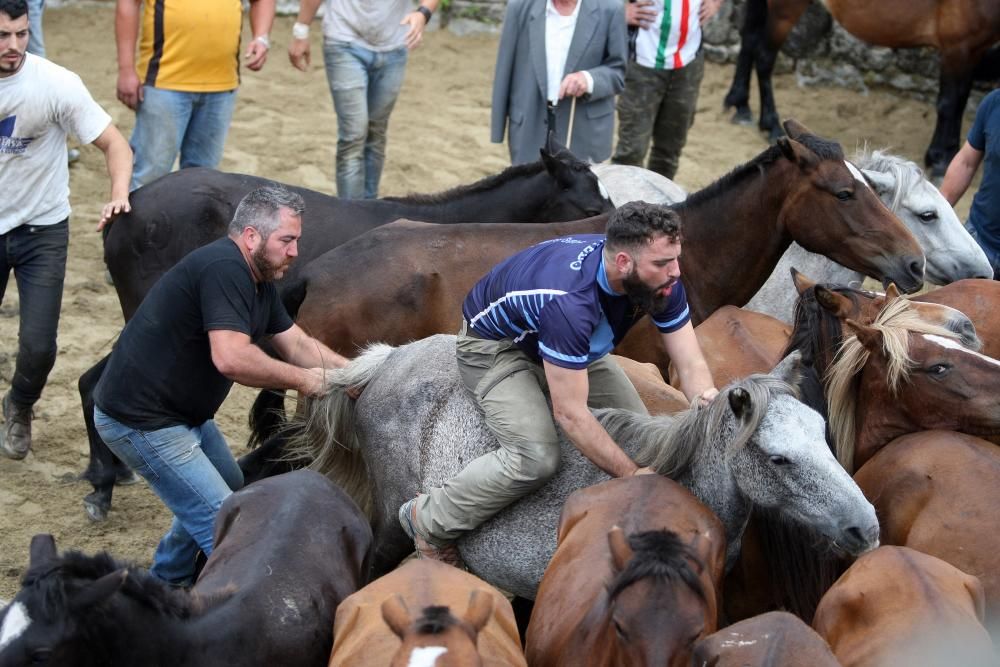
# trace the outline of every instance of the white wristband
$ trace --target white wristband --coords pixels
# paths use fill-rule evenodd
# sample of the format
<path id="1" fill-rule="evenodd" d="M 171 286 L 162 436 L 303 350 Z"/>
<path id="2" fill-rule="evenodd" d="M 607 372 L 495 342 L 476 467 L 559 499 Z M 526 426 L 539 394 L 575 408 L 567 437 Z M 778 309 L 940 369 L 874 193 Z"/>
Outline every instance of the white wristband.
<path id="1" fill-rule="evenodd" d="M 259 42 L 266 50 L 270 50 L 270 42 L 268 36 L 265 34 L 257 36 L 251 41 Z"/>
<path id="2" fill-rule="evenodd" d="M 292 31 L 293 38 L 300 40 L 306 39 L 309 37 L 310 29 L 310 25 L 297 22 L 293 24 Z"/>

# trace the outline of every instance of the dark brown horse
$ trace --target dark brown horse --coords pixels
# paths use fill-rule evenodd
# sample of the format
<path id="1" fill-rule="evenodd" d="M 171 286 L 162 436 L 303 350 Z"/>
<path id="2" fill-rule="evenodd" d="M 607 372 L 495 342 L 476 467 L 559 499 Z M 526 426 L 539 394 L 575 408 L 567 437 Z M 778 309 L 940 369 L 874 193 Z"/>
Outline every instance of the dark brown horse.
<path id="1" fill-rule="evenodd" d="M 876 506 L 881 528 L 882 544 L 906 546 L 941 559 L 967 573 L 978 577 L 986 593 L 986 625 L 1000 645 L 1000 571 L 997 567 L 1000 537 L 996 529 L 996 512 L 1000 504 L 1000 448 L 989 442 L 967 435 L 946 431 L 924 431 L 896 438 L 858 470 L 854 478 L 870 501 Z"/>
<path id="2" fill-rule="evenodd" d="M 661 665 L 672 667 L 689 666 L 692 643 L 716 630 L 726 549 L 723 525 L 710 510 L 679 484 L 655 474 L 612 480 L 574 492 L 564 506 L 559 525 L 559 544 L 540 584 L 526 638 L 525 651 L 529 664 L 540 667 L 571 666 Z"/>
<path id="3" fill-rule="evenodd" d="M 942 174 L 959 147 L 962 118 L 975 74 L 996 78 L 995 65 L 983 60 L 995 60 L 997 50 L 989 51 L 1000 39 L 1000 4 L 993 0 L 883 0 L 879 2 L 864 0 L 824 0 L 823 4 L 843 27 L 858 38 L 871 44 L 893 48 L 934 47 L 941 53 L 940 82 L 937 101 L 937 122 L 933 137 L 925 155 L 925 162 L 938 177 Z M 749 94 L 751 70 L 756 67 L 761 100 L 760 129 L 775 139 L 781 134 L 774 100 L 771 77 L 778 50 L 809 4 L 809 0 L 748 0 L 741 35 L 742 40 L 732 85 L 725 98 L 724 107 L 736 107 L 736 120 L 750 123 Z"/>
<path id="4" fill-rule="evenodd" d="M 843 667 L 870 667 L 896 665 L 911 667 L 938 667 L 942 665 L 961 665 L 965 667 L 990 667 L 998 664 L 989 635 L 982 624 L 984 613 L 984 591 L 978 579 L 939 559 L 905 547 L 885 546 L 861 556 L 822 598 L 812 625 L 829 644 Z"/>

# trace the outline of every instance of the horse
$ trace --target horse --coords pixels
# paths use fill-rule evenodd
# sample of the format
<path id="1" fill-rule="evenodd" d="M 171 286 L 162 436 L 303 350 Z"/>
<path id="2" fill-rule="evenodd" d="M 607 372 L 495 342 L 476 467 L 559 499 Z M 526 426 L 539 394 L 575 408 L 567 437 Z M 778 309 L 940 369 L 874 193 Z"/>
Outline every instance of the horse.
<path id="1" fill-rule="evenodd" d="M 823 5 L 847 31 L 870 44 L 893 48 L 934 47 L 941 53 L 940 82 L 937 99 L 937 120 L 933 136 L 923 159 L 935 177 L 941 177 L 959 147 L 962 118 L 977 67 L 995 57 L 997 49 L 990 50 L 1000 39 L 1000 6 L 993 0 L 893 0 L 877 3 L 860 0 L 824 0 Z M 809 0 L 747 0 L 741 34 L 741 44 L 732 84 L 723 102 L 724 109 L 736 107 L 734 121 L 750 123 L 751 116 L 748 104 L 751 69 L 756 66 L 761 100 L 760 129 L 773 140 L 780 136 L 779 117 L 775 106 L 771 77 L 778 51 L 793 27 L 809 4 Z M 980 71 L 981 75 L 995 76 L 995 72 Z"/>
<path id="2" fill-rule="evenodd" d="M 333 633 L 335 637 L 328 667 L 433 665 L 437 667 L 522 667 L 526 665 L 511 604 L 501 593 L 469 573 L 433 560 L 413 559 L 346 598 L 338 607 Z M 461 616 L 455 616 L 459 609 L 464 611 Z"/>
<path id="3" fill-rule="evenodd" d="M 897 438 L 875 455 L 855 473 L 854 478 L 876 508 L 882 529 L 882 543 L 890 545 L 906 546 L 941 559 L 965 572 L 978 577 L 985 590 L 987 627 L 996 639 L 1000 640 L 1000 573 L 996 566 L 996 556 L 1000 548 L 995 527 L 995 513 L 1000 497 L 997 481 L 1000 477 L 1000 450 L 992 443 L 967 435 L 946 431 L 922 431 Z"/>
<path id="4" fill-rule="evenodd" d="M 1000 282 L 992 280 L 971 279 L 956 282 L 913 297 L 915 301 L 945 305 L 959 310 L 969 316 L 975 323 L 977 332 L 982 341 L 981 352 L 991 357 L 1000 358 L 1000 290 Z"/>
<path id="5" fill-rule="evenodd" d="M 654 415 L 666 415 L 678 413 L 690 407 L 690 403 L 683 393 L 665 382 L 659 370 L 654 364 L 638 362 L 628 358 L 612 355 L 635 388 L 648 412 Z M 777 362 L 770 367 L 775 367 Z"/>
<path id="6" fill-rule="evenodd" d="M 539 587 L 526 637 L 525 655 L 533 666 L 577 666 L 658 665 L 684 667 L 690 664 L 691 645 L 717 628 L 725 550 L 724 528 L 718 518 L 683 487 L 656 474 L 613 480 L 571 493 L 559 520 L 558 545 Z"/>
<path id="7" fill-rule="evenodd" d="M 798 667 L 805 664 L 811 667 L 841 667 L 823 638 L 797 617 L 787 612 L 775 611 L 763 614 L 735 623 L 704 638 L 694 646 L 691 665 L 695 667 L 744 667 L 750 665 L 765 667 Z"/>
<path id="8" fill-rule="evenodd" d="M 926 256 L 925 278 L 930 284 L 945 285 L 962 279 L 979 278 L 992 279 L 992 268 L 980 246 L 967 232 L 951 206 L 934 185 L 926 179 L 917 165 L 903 158 L 879 151 L 863 149 L 856 154 L 854 162 L 882 201 L 897 215 L 918 240 Z M 765 284 L 746 305 L 748 309 L 770 315 L 784 321 L 792 321 L 796 294 L 787 289 L 787 272 L 793 267 L 812 277 L 818 282 L 842 285 L 860 285 L 866 274 L 846 268 L 822 255 L 810 253 L 794 242 L 785 253 Z"/>
<path id="9" fill-rule="evenodd" d="M 223 504 L 215 523 L 215 548 L 191 591 L 174 589 L 143 571 L 103 553 L 91 557 L 72 551 L 57 555 L 53 537 L 39 534 L 31 542 L 30 563 L 19 591 L 0 620 L 0 665 L 50 664 L 70 667 L 105 665 L 184 666 L 325 665 L 331 650 L 334 613 L 338 603 L 367 581 L 372 533 L 356 505 L 330 481 L 311 471 L 303 470 L 265 480 L 232 494 Z"/>
<path id="10" fill-rule="evenodd" d="M 983 589 L 978 579 L 939 559 L 905 547 L 883 546 L 860 557 L 822 598 L 812 626 L 829 644 L 837 658 L 844 667 L 899 665 L 918 667 L 936 667 L 942 665 L 961 665 L 971 667 L 995 666 L 998 659 L 989 636 L 982 624 L 985 603 Z"/>
<path id="11" fill-rule="evenodd" d="M 436 194 L 366 200 L 340 199 L 307 189 L 285 186 L 304 197 L 305 207 L 300 255 L 277 286 L 287 306 L 297 298 L 288 294 L 287 286 L 312 258 L 368 230 L 405 216 L 440 224 L 460 221 L 528 223 L 576 219 L 610 211 L 613 207 L 602 184 L 588 166 L 550 137 L 538 162 L 515 166 L 477 182 Z M 129 320 L 155 281 L 189 252 L 223 236 L 241 198 L 255 188 L 276 183 L 268 179 L 195 167 L 171 173 L 131 193 L 132 209 L 108 228 L 104 239 L 105 259 L 117 292 L 125 321 Z M 84 510 L 91 521 L 104 521 L 109 510 L 116 478 L 129 479 L 132 472 L 106 449 L 93 424 L 93 391 L 107 363 L 107 355 L 80 377 L 78 384 L 91 457 L 82 477 L 91 483 L 95 490 L 84 498 Z"/>
<path id="12" fill-rule="evenodd" d="M 637 200 L 658 204 L 670 204 L 678 202 L 686 198 L 688 193 L 672 180 L 656 172 L 632 165 L 606 164 L 597 164 L 590 167 L 606 189 L 614 206 L 618 207 L 628 202 Z"/>
<path id="13" fill-rule="evenodd" d="M 720 516 L 726 528 L 727 563 L 732 564 L 739 552 L 740 536 L 752 503 L 781 508 L 788 515 L 813 527 L 846 551 L 859 554 L 877 543 L 877 526 L 872 508 L 823 444 L 822 418 L 797 401 L 787 381 L 794 379 L 799 359 L 793 355 L 768 375 L 757 375 L 729 386 L 708 408 L 688 411 L 677 416 L 652 417 L 614 409 L 596 410 L 595 417 L 634 460 L 678 481 Z M 458 376 L 454 336 L 438 335 L 396 348 L 384 345 L 372 346 L 346 367 L 330 372 L 331 389 L 327 397 L 307 402 L 292 450 L 337 480 L 371 512 L 376 538 L 376 571 L 391 568 L 413 549 L 397 521 L 398 506 L 424 489 L 440 485 L 463 469 L 464 463 L 499 446 Z M 520 597 L 532 600 L 543 572 L 554 551 L 558 509 L 573 490 L 608 478 L 563 438 L 558 472 L 544 487 L 513 504 L 458 542 L 461 555 L 473 573 Z M 349 386 L 363 391 L 356 402 L 345 394 Z M 508 544 L 515 538 L 519 546 L 514 558 Z"/>

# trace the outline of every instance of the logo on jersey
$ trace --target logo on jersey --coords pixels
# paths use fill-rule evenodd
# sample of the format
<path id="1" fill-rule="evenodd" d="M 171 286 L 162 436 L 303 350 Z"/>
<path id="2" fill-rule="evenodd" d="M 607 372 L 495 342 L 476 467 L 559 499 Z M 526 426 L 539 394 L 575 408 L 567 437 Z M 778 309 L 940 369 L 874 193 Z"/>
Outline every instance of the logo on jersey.
<path id="1" fill-rule="evenodd" d="M 600 247 L 600 244 L 591 244 L 581 250 L 575 261 L 571 262 L 569 266 L 573 270 L 577 271 L 581 270 L 584 259 L 595 250 Z"/>
<path id="2" fill-rule="evenodd" d="M 18 138 L 13 136 L 14 129 L 17 117 L 13 115 L 0 120 L 0 153 L 5 154 L 19 155 L 24 153 L 27 147 L 35 138 Z"/>

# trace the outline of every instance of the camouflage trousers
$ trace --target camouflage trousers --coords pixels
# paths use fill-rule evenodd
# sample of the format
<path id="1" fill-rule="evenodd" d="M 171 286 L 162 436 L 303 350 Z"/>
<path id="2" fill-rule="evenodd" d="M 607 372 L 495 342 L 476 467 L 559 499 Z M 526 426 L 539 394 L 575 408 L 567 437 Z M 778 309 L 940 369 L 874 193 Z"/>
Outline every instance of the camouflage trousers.
<path id="1" fill-rule="evenodd" d="M 677 171 L 681 152 L 686 142 L 688 131 L 693 123 L 704 69 L 704 53 L 700 50 L 695 59 L 681 69 L 656 70 L 629 61 L 624 90 L 617 100 L 618 122 L 618 143 L 611 163 L 641 166 L 649 150 L 647 169 L 673 179 Z"/>

